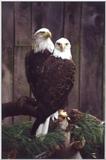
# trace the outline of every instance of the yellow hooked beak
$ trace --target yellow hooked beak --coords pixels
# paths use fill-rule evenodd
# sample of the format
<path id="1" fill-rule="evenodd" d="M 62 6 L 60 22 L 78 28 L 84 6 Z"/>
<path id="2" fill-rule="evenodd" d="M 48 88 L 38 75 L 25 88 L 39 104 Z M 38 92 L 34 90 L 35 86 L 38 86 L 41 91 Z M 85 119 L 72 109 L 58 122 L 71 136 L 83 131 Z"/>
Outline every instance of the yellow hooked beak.
<path id="1" fill-rule="evenodd" d="M 52 35 L 51 32 L 45 32 L 44 35 L 45 39 L 46 38 L 50 37 L 51 39 Z"/>
<path id="2" fill-rule="evenodd" d="M 63 52 L 65 47 L 65 45 L 61 44 L 60 43 L 60 48 L 61 52 Z"/>

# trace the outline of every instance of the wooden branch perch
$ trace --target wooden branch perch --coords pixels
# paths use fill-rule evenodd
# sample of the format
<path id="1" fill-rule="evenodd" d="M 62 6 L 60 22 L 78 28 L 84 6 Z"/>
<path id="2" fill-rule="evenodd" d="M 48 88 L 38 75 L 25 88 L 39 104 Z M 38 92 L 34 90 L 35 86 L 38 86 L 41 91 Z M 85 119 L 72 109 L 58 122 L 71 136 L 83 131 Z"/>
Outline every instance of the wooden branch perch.
<path id="1" fill-rule="evenodd" d="M 37 103 L 33 98 L 26 97 L 23 97 L 19 98 L 16 102 L 12 102 L 4 103 L 2 105 L 2 119 L 6 118 L 7 117 L 21 115 L 27 115 L 35 117 L 38 115 L 36 115 Z"/>

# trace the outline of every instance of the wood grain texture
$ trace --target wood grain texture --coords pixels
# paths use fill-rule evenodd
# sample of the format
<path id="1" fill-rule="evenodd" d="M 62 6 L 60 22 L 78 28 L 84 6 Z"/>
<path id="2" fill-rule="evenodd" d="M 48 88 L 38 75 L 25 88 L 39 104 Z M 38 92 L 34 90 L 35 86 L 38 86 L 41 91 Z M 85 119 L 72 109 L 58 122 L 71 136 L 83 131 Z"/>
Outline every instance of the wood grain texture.
<path id="1" fill-rule="evenodd" d="M 42 22 L 44 11 L 43 12 L 43 7 L 41 2 L 35 2 L 37 3 L 33 2 L 32 5 L 32 34 L 37 30 L 42 27 Z"/>
<path id="2" fill-rule="evenodd" d="M 2 2 L 2 101 L 3 103 L 14 100 L 13 99 L 13 52 L 14 36 L 14 31 L 13 33 L 14 27 L 14 4 L 12 3 L 6 2 Z M 12 118 L 10 117 L 11 118 L 6 118 L 3 122 L 6 126 L 8 124 L 9 126 L 12 122 Z"/>
<path id="3" fill-rule="evenodd" d="M 32 37 L 31 32 L 31 3 L 27 2 L 16 2 L 14 3 L 15 11 L 15 45 L 18 46 L 30 46 L 31 44 Z"/>
<path id="4" fill-rule="evenodd" d="M 2 92 L 3 92 L 2 96 L 2 100 L 3 102 L 7 102 L 12 100 L 12 96 L 13 92 L 12 94 L 13 90 L 11 89 L 13 89 L 12 84 L 13 86 L 13 52 L 12 48 L 3 48 L 2 52 L 3 51 L 2 55 L 3 57 L 2 72 Z"/>
<path id="5" fill-rule="evenodd" d="M 2 103 L 5 103 L 13 100 L 13 50 L 12 48 L 4 47 L 6 48 L 2 48 L 2 56 L 3 58 L 2 61 L 3 59 L 2 64 Z M 5 124 L 9 124 L 7 123 L 11 124 L 12 120 L 11 118 L 7 118 L 3 121 Z"/>
<path id="6" fill-rule="evenodd" d="M 69 96 L 68 105 L 70 109 L 73 108 L 79 108 L 80 103 L 79 100 L 79 86 L 80 88 L 79 84 L 79 80 L 80 64 L 80 31 L 81 27 L 80 29 L 81 23 L 81 3 L 73 3 L 67 2 L 69 3 L 65 3 L 64 12 L 64 36 L 69 39 L 71 43 L 71 47 L 72 55 L 74 61 L 76 65 L 76 70 L 74 86 Z"/>
<path id="7" fill-rule="evenodd" d="M 63 21 L 64 21 L 63 17 L 64 19 L 63 15 L 64 3 L 62 2 L 46 2 L 44 6 L 45 12 L 46 10 L 45 14 L 46 13 L 44 18 L 43 21 L 43 26 L 47 26 L 48 29 L 49 27 L 53 35 L 53 37 L 52 37 L 54 42 L 54 44 L 56 40 L 62 37 L 63 37 Z"/>
<path id="8" fill-rule="evenodd" d="M 3 46 L 9 47 L 13 47 L 14 41 L 14 31 L 13 33 L 14 29 L 14 3 L 8 2 L 2 2 L 2 42 Z"/>
<path id="9" fill-rule="evenodd" d="M 32 31 L 36 30 L 42 27 L 46 27 L 49 28 L 53 35 L 53 37 L 52 37 L 54 42 L 58 39 L 63 36 L 63 3 L 61 2 L 38 2 L 36 3 L 32 3 Z"/>
<path id="10" fill-rule="evenodd" d="M 104 48 L 104 3 L 83 3 L 82 20 L 82 26 L 81 45 L 81 57 L 80 62 L 81 66 L 80 75 L 80 102 L 81 110 L 85 112 L 89 112 L 101 118 L 103 118 L 102 112 L 103 104 L 103 68 Z"/>
<path id="11" fill-rule="evenodd" d="M 28 85 L 25 73 L 25 57 L 26 53 L 30 50 L 30 47 L 15 47 L 14 54 L 14 96 L 15 100 L 21 96 L 28 96 L 29 89 L 29 85 Z"/>
<path id="12" fill-rule="evenodd" d="M 15 47 L 14 54 L 14 100 L 16 100 L 22 96 L 29 96 L 29 86 L 26 78 L 25 71 L 25 56 L 27 53 L 31 48 L 29 47 Z M 19 122 L 20 121 L 25 120 L 25 117 L 23 116 L 18 116 L 20 117 L 15 117 L 15 122 Z"/>

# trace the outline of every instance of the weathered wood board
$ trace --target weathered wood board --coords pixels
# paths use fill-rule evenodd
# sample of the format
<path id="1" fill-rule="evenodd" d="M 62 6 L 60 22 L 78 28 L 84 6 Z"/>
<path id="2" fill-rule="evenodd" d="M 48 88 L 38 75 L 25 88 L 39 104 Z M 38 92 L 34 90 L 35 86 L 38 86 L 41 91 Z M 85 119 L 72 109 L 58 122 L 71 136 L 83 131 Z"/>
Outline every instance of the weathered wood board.
<path id="1" fill-rule="evenodd" d="M 13 52 L 14 36 L 14 31 L 13 33 L 14 27 L 14 4 L 12 3 L 7 2 L 7 3 L 2 2 L 2 101 L 3 103 L 14 100 L 13 99 Z M 6 124 L 11 124 L 12 122 L 12 118 L 6 118 L 6 119 L 2 121 Z"/>
<path id="2" fill-rule="evenodd" d="M 25 71 L 25 55 L 28 53 L 31 48 L 32 47 L 15 47 L 14 54 L 14 100 L 16 100 L 22 96 L 29 96 L 29 86 L 26 78 Z M 18 116 L 20 117 L 15 117 L 14 121 L 17 122 L 15 121 L 19 122 L 17 121 L 22 121 L 22 119 L 25 119 L 23 118 L 27 116 Z"/>
<path id="3" fill-rule="evenodd" d="M 97 3 L 83 3 L 82 12 L 82 25 L 81 40 L 81 44 L 80 63 L 80 106 L 82 111 L 89 112 L 93 114 L 102 118 L 103 118 L 103 71 L 104 48 L 104 3 L 99 2 Z"/>
<path id="4" fill-rule="evenodd" d="M 81 3 L 74 3 L 76 2 L 72 3 L 68 2 L 69 3 L 65 3 L 65 8 L 64 6 L 65 11 L 64 16 L 64 36 L 66 37 L 70 40 L 71 44 L 71 50 L 73 59 L 76 65 L 76 69 L 75 80 L 74 86 L 69 96 L 69 101 L 68 99 L 69 105 L 68 103 L 69 109 L 75 108 L 79 108 L 80 104 L 79 99 L 79 88 L 80 90 L 79 81 L 80 64 L 80 39 L 81 23 Z"/>
<path id="5" fill-rule="evenodd" d="M 73 108 L 78 108 L 85 112 L 91 113 L 98 117 L 103 118 L 104 112 L 104 53 L 104 32 L 105 2 L 43 2 L 2 2 L 2 72 L 3 70 L 2 79 L 2 102 L 6 102 L 19 99 L 18 98 L 26 95 L 31 97 L 31 93 L 26 79 L 24 62 L 26 53 L 32 48 L 32 36 L 34 31 L 42 27 L 46 27 L 50 29 L 53 35 L 52 39 L 54 43 L 58 39 L 63 36 L 69 39 L 71 43 L 72 47 L 72 53 L 73 59 L 76 64 L 77 71 L 76 72 L 75 83 L 72 91 L 69 96 L 69 101 L 68 107 Z M 22 116 L 20 117 L 14 118 L 14 122 L 17 122 L 28 119 Z M 11 122 L 11 117 L 6 122 Z"/>
<path id="6" fill-rule="evenodd" d="M 31 25 L 32 27 L 31 20 L 31 3 L 27 2 L 28 3 L 24 2 L 14 2 L 15 14 L 14 12 L 15 16 L 14 22 L 15 24 L 15 45 L 18 46 L 30 46 L 31 44 L 32 37 L 31 30 Z"/>

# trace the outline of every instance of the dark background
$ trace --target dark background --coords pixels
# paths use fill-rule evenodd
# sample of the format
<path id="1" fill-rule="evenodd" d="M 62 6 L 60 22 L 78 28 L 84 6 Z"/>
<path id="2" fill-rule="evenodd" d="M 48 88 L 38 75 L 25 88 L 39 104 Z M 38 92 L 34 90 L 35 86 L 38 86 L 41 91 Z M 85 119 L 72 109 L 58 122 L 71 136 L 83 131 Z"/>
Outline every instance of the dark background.
<path id="1" fill-rule="evenodd" d="M 2 2 L 2 68 L 3 72 L 2 85 L 2 102 L 6 102 L 10 101 L 15 100 L 21 96 L 31 96 L 31 92 L 26 79 L 25 74 L 24 58 L 26 54 L 32 47 L 32 35 L 34 31 L 42 27 L 46 27 L 49 28 L 53 35 L 53 40 L 54 42 L 59 38 L 63 36 L 69 39 L 72 45 L 72 50 L 73 60 L 75 61 L 77 69 L 75 82 L 74 87 L 69 97 L 69 104 L 70 108 L 77 108 L 84 112 L 88 112 L 103 119 L 104 115 L 104 52 L 104 39 L 105 31 L 104 33 L 105 15 L 105 2 Z M 21 116 L 14 118 L 14 122 L 18 122 L 24 120 L 29 119 L 29 117 Z M 12 118 L 7 118 L 4 123 L 11 124 L 13 120 Z"/>

